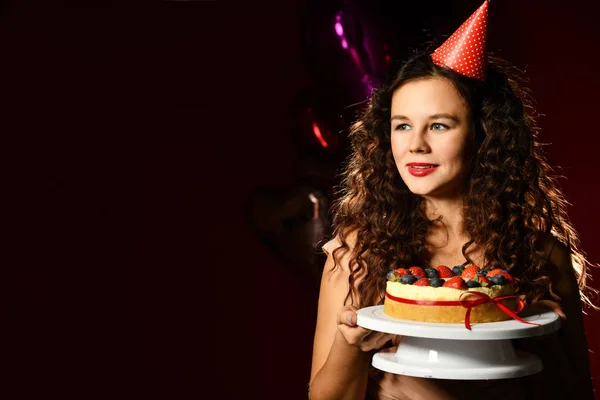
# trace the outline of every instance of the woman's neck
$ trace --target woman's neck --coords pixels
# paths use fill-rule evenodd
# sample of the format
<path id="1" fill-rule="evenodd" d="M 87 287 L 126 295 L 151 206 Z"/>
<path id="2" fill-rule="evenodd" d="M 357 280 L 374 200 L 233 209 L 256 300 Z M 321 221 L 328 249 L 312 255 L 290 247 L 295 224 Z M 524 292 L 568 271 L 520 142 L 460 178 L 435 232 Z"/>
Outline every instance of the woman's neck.
<path id="1" fill-rule="evenodd" d="M 442 222 L 435 222 L 430 233 L 433 239 L 441 235 L 445 241 L 450 241 L 466 239 L 466 233 L 464 229 L 464 203 L 462 197 L 458 197 L 453 199 L 437 199 L 425 198 L 424 208 L 426 216 L 431 220 L 439 220 Z"/>
<path id="2" fill-rule="evenodd" d="M 462 264 L 466 259 L 478 265 L 484 266 L 486 263 L 484 251 L 475 243 L 471 244 L 466 250 L 466 254 L 463 254 L 463 245 L 471 240 L 465 229 L 464 222 L 464 203 L 462 197 L 455 199 L 434 199 L 426 198 L 424 202 L 424 209 L 427 217 L 435 222 L 430 226 L 426 240 L 426 245 L 430 254 L 430 262 L 433 264 L 456 265 Z"/>

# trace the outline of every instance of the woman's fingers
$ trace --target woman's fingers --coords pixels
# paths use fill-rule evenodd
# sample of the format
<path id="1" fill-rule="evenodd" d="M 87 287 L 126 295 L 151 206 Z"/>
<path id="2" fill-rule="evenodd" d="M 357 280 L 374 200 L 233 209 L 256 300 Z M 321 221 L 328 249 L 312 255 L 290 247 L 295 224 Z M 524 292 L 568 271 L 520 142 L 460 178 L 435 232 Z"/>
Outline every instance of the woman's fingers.
<path id="1" fill-rule="evenodd" d="M 339 312 L 338 324 L 341 324 L 349 326 L 355 326 L 357 320 L 356 307 L 352 306 L 346 306 Z"/>
<path id="2" fill-rule="evenodd" d="M 402 336 L 382 332 L 374 331 L 361 327 L 357 325 L 357 308 L 353 306 L 345 306 L 338 315 L 338 328 L 341 332 L 349 344 L 356 345 L 364 351 L 369 351 L 374 349 L 378 349 L 385 345 L 388 341 L 391 341 L 393 345 L 397 346 Z"/>
<path id="3" fill-rule="evenodd" d="M 365 336 L 360 344 L 360 348 L 364 351 L 368 351 L 381 348 L 390 338 L 388 334 L 382 332 L 372 331 Z"/>
<path id="4" fill-rule="evenodd" d="M 389 334 L 382 334 L 375 343 L 374 348 L 377 349 L 381 348 L 382 347 L 389 341 L 393 338 L 393 335 Z"/>
<path id="5" fill-rule="evenodd" d="M 387 333 L 373 331 L 365 338 L 361 347 L 365 350 L 377 350 L 383 347 L 389 342 L 394 346 L 398 346 L 401 336 Z"/>
<path id="6" fill-rule="evenodd" d="M 362 348 L 362 344 L 364 340 L 372 331 L 356 325 L 357 318 L 356 307 L 350 306 L 345 306 L 338 315 L 338 328 L 348 343 L 352 345 L 356 345 Z"/>
<path id="7" fill-rule="evenodd" d="M 547 300 L 541 300 L 534 303 L 552 311 L 559 315 L 559 317 L 563 319 L 564 321 L 567 318 L 565 314 L 559 304 L 553 301 Z"/>

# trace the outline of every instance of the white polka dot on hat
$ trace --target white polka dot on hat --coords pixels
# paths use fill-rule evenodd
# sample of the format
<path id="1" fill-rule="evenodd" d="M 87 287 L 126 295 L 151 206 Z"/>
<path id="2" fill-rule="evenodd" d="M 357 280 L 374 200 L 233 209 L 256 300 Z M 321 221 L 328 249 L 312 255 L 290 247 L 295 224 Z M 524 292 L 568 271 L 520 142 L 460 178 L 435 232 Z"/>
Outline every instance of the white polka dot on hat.
<path id="1" fill-rule="evenodd" d="M 488 0 L 485 0 L 483 4 L 438 48 L 434 52 L 431 56 L 433 61 L 437 65 L 447 67 L 462 75 L 481 80 L 485 79 L 486 53 L 486 40 L 488 16 Z"/>

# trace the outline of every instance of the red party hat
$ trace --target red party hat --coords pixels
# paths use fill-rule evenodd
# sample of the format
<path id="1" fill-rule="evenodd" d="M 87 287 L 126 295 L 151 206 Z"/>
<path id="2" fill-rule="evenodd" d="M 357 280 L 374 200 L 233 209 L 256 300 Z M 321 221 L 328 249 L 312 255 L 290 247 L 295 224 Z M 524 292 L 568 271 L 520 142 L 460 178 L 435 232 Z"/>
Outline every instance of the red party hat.
<path id="1" fill-rule="evenodd" d="M 436 65 L 447 67 L 462 75 L 481 80 L 485 80 L 486 52 L 486 39 L 488 16 L 488 6 L 489 0 L 485 0 L 481 6 L 439 47 L 435 50 L 431 56 L 433 61 Z"/>

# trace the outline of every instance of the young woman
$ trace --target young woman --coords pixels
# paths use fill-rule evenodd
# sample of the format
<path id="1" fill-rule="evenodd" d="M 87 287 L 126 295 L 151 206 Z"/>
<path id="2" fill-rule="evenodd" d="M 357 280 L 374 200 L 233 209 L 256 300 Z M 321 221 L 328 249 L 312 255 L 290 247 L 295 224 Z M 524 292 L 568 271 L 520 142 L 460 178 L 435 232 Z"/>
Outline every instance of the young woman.
<path id="1" fill-rule="evenodd" d="M 582 305 L 592 305 L 587 295 L 588 262 L 579 247 L 578 237 L 567 217 L 564 197 L 554 180 L 536 140 L 538 134 L 525 91 L 513 69 L 501 60 L 487 56 L 478 34 L 468 33 L 466 42 L 449 38 L 445 44 L 464 48 L 440 47 L 433 55 L 421 53 L 408 60 L 391 80 L 374 93 L 368 107 L 351 130 L 352 154 L 344 169 L 342 185 L 333 211 L 335 236 L 322 247 L 327 255 L 320 290 L 309 394 L 309 399 L 509 399 L 593 399 L 586 337 L 583 324 Z M 374 369 L 370 364 L 374 352 L 398 344 L 402 337 L 368 330 L 356 325 L 356 309 L 383 303 L 387 271 L 403 266 L 463 265 L 471 262 L 481 267 L 499 267 L 509 269 L 526 304 L 537 303 L 558 312 L 563 324 L 557 333 L 514 343 L 519 347 L 541 357 L 545 369 L 539 374 L 523 378 L 482 381 L 456 381 L 396 375 Z M 481 14 L 471 16 L 470 20 L 481 21 Z"/>

